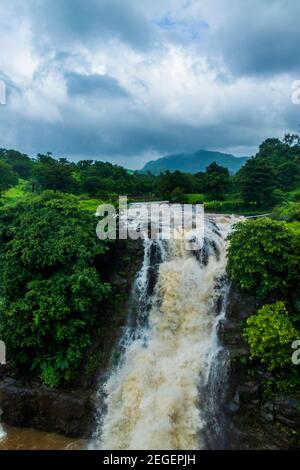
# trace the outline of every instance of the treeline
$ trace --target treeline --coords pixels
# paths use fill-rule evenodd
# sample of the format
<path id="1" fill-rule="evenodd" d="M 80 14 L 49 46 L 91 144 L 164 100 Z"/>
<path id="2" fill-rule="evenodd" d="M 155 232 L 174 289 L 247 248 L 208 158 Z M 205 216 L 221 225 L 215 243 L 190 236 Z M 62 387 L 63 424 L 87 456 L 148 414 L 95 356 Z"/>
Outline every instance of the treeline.
<path id="1" fill-rule="evenodd" d="M 291 365 L 291 341 L 300 334 L 299 252 L 300 190 L 299 178 L 300 136 L 287 135 L 284 140 L 270 139 L 262 144 L 257 155 L 247 161 L 237 174 L 231 176 L 227 169 L 213 163 L 203 172 L 192 175 L 177 171 L 156 176 L 131 172 L 117 165 L 89 160 L 76 163 L 54 158 L 51 154 L 39 155 L 34 159 L 14 150 L 0 149 L 0 195 L 21 181 L 26 192 L 12 204 L 5 197 L 1 197 L 0 212 L 0 338 L 6 342 L 9 366 L 18 374 L 39 376 L 45 384 L 55 387 L 69 383 L 76 377 L 99 329 L 108 328 L 107 306 L 112 299 L 111 288 L 105 281 L 107 257 L 112 256 L 112 244 L 96 239 L 94 211 L 97 203 L 93 198 L 108 200 L 120 194 L 144 199 L 157 197 L 175 202 L 202 202 L 223 208 L 222 203 L 228 207 L 252 210 L 273 209 L 273 217 L 279 221 L 269 219 L 243 223 L 233 232 L 229 254 L 228 274 L 239 288 L 261 297 L 266 307 L 248 320 L 245 330 L 252 360 L 264 364 L 271 376 L 272 386 L 285 390 L 295 390 L 300 384 L 299 370 Z M 91 203 L 91 207 L 82 206 L 83 202 Z"/>
<path id="2" fill-rule="evenodd" d="M 0 194 L 16 184 L 18 177 L 27 180 L 31 191 L 36 192 L 47 190 L 61 191 L 78 195 L 82 194 L 103 199 L 122 194 L 139 198 L 160 198 L 167 199 L 172 202 L 187 202 L 232 201 L 232 209 L 259 208 L 269 208 L 285 200 L 284 194 L 295 189 L 300 186 L 300 136 L 287 134 L 282 141 L 278 139 L 268 139 L 262 143 L 257 154 L 249 160 L 235 175 L 231 175 L 227 169 L 213 162 L 207 168 L 205 172 L 200 172 L 193 175 L 179 171 L 162 173 L 159 177 L 148 173 L 131 172 L 120 166 L 105 162 L 86 160 L 75 163 L 63 158 L 56 159 L 50 154 L 45 155 L 39 154 L 35 160 L 15 150 L 0 149 Z"/>
<path id="3" fill-rule="evenodd" d="M 62 191 L 67 193 L 80 194 L 84 193 L 93 197 L 106 197 L 110 194 L 117 194 L 142 195 L 150 193 L 153 187 L 153 177 L 136 173 L 131 173 L 124 168 L 110 163 L 90 160 L 84 160 L 77 163 L 71 162 L 64 158 L 54 158 L 49 152 L 47 155 L 39 154 L 35 160 L 22 153 L 12 150 L 0 149 L 0 189 L 2 192 L 8 189 L 16 183 L 16 178 L 24 179 L 28 181 L 32 192 L 38 192 L 44 190 Z"/>

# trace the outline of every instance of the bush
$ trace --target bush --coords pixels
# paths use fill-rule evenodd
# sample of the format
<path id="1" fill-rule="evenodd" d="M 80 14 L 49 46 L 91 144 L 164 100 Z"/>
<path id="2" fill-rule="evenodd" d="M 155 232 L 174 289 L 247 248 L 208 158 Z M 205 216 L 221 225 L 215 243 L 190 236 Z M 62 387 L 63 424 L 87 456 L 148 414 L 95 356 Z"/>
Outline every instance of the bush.
<path id="1" fill-rule="evenodd" d="M 43 195 L 18 204 L 12 208 L 6 207 L 0 209 L 0 260 L 1 296 L 3 301 L 0 305 L 0 336 L 6 343 L 9 362 L 23 372 L 27 372 L 31 369 L 37 371 L 45 383 L 51 386 L 57 386 L 61 383 L 69 381 L 81 364 L 86 350 L 90 343 L 93 329 L 101 320 L 101 303 L 109 294 L 110 286 L 100 281 L 101 261 L 108 249 L 108 244 L 97 239 L 95 232 L 95 220 L 92 214 L 80 209 L 76 197 L 46 191 Z"/>
<path id="2" fill-rule="evenodd" d="M 276 207 L 273 211 L 273 217 L 277 219 L 287 221 L 287 222 L 300 221 L 300 202 L 288 202 Z"/>
<path id="3" fill-rule="evenodd" d="M 299 288 L 300 257 L 299 238 L 289 229 L 287 224 L 269 219 L 268 217 L 263 219 L 251 220 L 237 224 L 234 230 L 229 237 L 230 245 L 228 252 L 228 264 L 227 269 L 230 279 L 234 281 L 238 287 L 242 290 L 254 293 L 259 297 L 264 297 L 272 292 L 279 294 L 284 297 Z"/>
<path id="4" fill-rule="evenodd" d="M 295 202 L 299 202 L 300 200 L 300 188 L 299 188 L 295 190 L 289 193 L 288 192 L 289 198 L 290 200 Z"/>
<path id="5" fill-rule="evenodd" d="M 274 304 L 265 305 L 254 315 L 248 318 L 246 327 L 243 331 L 249 346 L 251 358 L 258 358 L 260 362 L 264 363 L 269 371 L 291 365 L 292 350 L 291 346 L 294 340 L 299 339 L 299 333 L 295 328 L 289 317 L 288 312 L 283 301 L 279 301 Z"/>
<path id="6" fill-rule="evenodd" d="M 211 201 L 205 202 L 205 209 L 210 211 L 225 212 L 230 212 L 232 213 L 236 211 L 240 211 L 244 210 L 246 206 L 245 205 L 243 201 L 239 199 L 234 200 L 216 201 Z"/>
<path id="7" fill-rule="evenodd" d="M 0 198 L 2 195 L 2 193 L 14 185 L 16 185 L 18 181 L 18 179 L 17 175 L 13 172 L 12 167 L 8 164 L 0 160 Z"/>
<path id="8" fill-rule="evenodd" d="M 201 194 L 191 193 L 186 195 L 186 203 L 189 204 L 203 204 L 205 199 L 205 198 L 204 194 Z"/>

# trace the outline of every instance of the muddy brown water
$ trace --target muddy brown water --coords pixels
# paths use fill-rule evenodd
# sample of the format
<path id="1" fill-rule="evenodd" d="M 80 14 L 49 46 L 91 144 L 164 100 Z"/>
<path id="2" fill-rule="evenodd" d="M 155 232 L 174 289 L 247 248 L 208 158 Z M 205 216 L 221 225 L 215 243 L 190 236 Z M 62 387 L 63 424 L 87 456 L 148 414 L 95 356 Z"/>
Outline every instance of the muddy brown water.
<path id="1" fill-rule="evenodd" d="M 48 433 L 31 429 L 23 428 L 16 428 L 4 425 L 2 425 L 2 429 L 0 429 L 0 450 L 78 450 L 87 448 L 87 441 L 78 439 L 74 439 L 54 433 Z"/>

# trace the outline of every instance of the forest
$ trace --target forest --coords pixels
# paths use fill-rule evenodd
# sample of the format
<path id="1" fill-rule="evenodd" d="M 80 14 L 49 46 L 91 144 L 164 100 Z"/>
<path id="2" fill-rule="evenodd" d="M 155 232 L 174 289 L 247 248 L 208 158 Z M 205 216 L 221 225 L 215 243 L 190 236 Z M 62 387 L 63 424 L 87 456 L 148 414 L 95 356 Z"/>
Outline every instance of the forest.
<path id="1" fill-rule="evenodd" d="M 99 241 L 95 235 L 96 220 L 94 213 L 100 202 L 116 202 L 119 195 L 127 195 L 130 201 L 166 200 L 179 203 L 203 203 L 207 212 L 250 215 L 268 214 L 268 217 L 253 219 L 238 224 L 230 236 L 227 273 L 230 279 L 241 291 L 255 294 L 262 307 L 243 324 L 245 338 L 249 347 L 247 366 L 254 374 L 256 364 L 261 364 L 270 374 L 265 386 L 266 395 L 278 390 L 296 394 L 300 386 L 300 369 L 291 363 L 292 350 L 291 345 L 300 335 L 300 136 L 287 134 L 282 140 L 271 138 L 262 143 L 257 154 L 247 161 L 236 174 L 231 174 L 228 169 L 213 162 L 203 171 L 193 175 L 177 171 L 163 173 L 157 176 L 134 171 L 102 161 L 84 160 L 75 163 L 64 158 L 56 158 L 50 153 L 32 158 L 15 150 L 0 149 L 0 338 L 6 342 L 9 367 L 19 376 L 34 376 L 50 387 L 66 386 L 74 380 L 91 345 L 96 330 L 106 325 L 105 306 L 111 299 L 111 289 L 105 273 L 107 257 L 112 256 L 114 241 Z"/>

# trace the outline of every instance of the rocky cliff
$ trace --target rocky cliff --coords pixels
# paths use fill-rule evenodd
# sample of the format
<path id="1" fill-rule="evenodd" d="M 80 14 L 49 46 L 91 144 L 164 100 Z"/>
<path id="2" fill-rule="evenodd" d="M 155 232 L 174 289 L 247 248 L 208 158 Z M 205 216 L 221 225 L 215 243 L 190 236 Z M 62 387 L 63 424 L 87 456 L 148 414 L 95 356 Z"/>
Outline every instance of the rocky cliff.
<path id="1" fill-rule="evenodd" d="M 268 377 L 268 373 L 263 366 L 252 364 L 249 368 L 248 357 L 248 349 L 242 334 L 243 327 L 246 319 L 257 311 L 260 305 L 255 297 L 239 292 L 233 285 L 229 294 L 226 319 L 220 326 L 219 331 L 220 338 L 229 352 L 230 357 L 229 386 L 226 408 L 225 412 L 227 416 L 227 439 L 228 447 L 232 449 L 300 449 L 300 396 L 295 398 L 280 394 L 267 398 L 263 391 L 263 383 Z"/>

